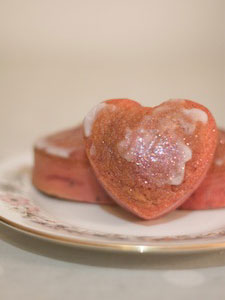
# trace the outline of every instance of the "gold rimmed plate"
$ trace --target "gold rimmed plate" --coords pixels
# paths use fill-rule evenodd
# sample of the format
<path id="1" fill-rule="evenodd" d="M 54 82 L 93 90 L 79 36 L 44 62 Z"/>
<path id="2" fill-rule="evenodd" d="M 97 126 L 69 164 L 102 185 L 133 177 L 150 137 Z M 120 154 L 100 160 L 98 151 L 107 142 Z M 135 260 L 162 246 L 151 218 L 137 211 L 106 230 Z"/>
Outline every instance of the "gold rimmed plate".
<path id="1" fill-rule="evenodd" d="M 36 190 L 32 185 L 31 181 L 32 159 L 31 155 L 27 154 L 4 162 L 0 165 L 0 221 L 15 229 L 22 231 L 35 237 L 42 238 L 62 244 L 71 245 L 75 247 L 84 247 L 109 251 L 147 253 L 172 253 L 193 252 L 220 249 L 225 249 L 225 209 L 202 211 L 183 211 L 177 210 L 157 220 L 149 221 L 143 221 L 116 206 L 111 206 L 82 203 L 58 199 L 44 195 Z"/>

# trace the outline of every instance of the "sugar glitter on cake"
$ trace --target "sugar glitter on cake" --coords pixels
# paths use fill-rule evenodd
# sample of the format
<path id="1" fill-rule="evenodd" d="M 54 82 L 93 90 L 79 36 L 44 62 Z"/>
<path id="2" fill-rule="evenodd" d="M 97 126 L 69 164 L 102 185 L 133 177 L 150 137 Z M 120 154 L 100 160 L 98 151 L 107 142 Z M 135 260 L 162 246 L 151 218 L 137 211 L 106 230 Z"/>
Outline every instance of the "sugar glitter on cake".
<path id="1" fill-rule="evenodd" d="M 145 178 L 146 183 L 156 184 L 158 186 L 162 186 L 166 184 L 175 185 L 181 184 L 184 178 L 185 168 L 185 163 L 192 158 L 192 152 L 190 148 L 176 138 L 168 135 L 161 135 L 158 130 L 147 130 L 139 127 L 137 130 L 132 130 L 128 128 L 125 135 L 125 139 L 117 145 L 120 155 L 128 161 L 136 164 L 141 170 L 142 174 Z"/>
<path id="2" fill-rule="evenodd" d="M 166 184 L 173 185 L 179 185 L 183 182 L 185 174 L 185 165 L 192 157 L 192 150 L 190 145 L 185 138 L 181 139 L 177 133 L 178 128 L 181 127 L 184 133 L 188 135 L 193 134 L 195 131 L 197 122 L 207 123 L 208 117 L 204 111 L 195 108 L 189 109 L 184 109 L 179 105 L 184 103 L 184 100 L 175 101 L 171 100 L 153 110 L 153 116 L 145 116 L 141 122 L 139 127 L 134 129 L 127 128 L 125 134 L 124 139 L 117 144 L 118 150 L 121 156 L 128 161 L 136 164 L 140 169 L 148 182 L 161 186 Z M 154 119 L 159 119 L 158 125 L 157 129 L 149 129 Z M 171 108 L 171 103 L 173 104 Z"/>

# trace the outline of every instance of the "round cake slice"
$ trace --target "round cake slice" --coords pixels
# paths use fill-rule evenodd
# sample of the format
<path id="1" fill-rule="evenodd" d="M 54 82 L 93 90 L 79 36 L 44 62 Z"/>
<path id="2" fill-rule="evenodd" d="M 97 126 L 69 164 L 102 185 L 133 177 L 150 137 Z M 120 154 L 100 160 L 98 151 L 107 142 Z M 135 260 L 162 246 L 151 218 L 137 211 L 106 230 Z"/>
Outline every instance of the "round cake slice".
<path id="1" fill-rule="evenodd" d="M 97 180 L 93 172 L 86 155 L 83 139 L 82 128 L 81 126 L 53 134 L 38 140 L 34 147 L 34 164 L 32 177 L 33 185 L 42 192 L 52 196 L 55 196 L 64 199 L 85 202 L 103 204 L 112 204 L 114 203 L 106 193 Z"/>
<path id="2" fill-rule="evenodd" d="M 185 210 L 200 210 L 213 209 L 225 207 L 225 130 L 219 130 L 219 138 L 214 160 L 208 173 L 206 177 L 199 187 L 190 197 L 180 208 Z"/>

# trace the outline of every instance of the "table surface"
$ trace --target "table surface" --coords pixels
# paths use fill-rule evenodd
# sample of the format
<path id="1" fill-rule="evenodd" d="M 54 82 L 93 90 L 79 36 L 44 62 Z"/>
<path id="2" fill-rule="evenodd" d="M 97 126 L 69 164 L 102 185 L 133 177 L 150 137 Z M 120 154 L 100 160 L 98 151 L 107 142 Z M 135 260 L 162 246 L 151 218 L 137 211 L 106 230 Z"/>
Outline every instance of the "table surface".
<path id="1" fill-rule="evenodd" d="M 148 255 L 118 254 L 98 252 L 72 248 L 33 238 L 8 228 L 0 224 L 0 281 L 1 299 L 31 299 L 35 300 L 46 299 L 73 299 L 77 297 L 81 299 L 98 299 L 100 295 L 104 299 L 146 299 L 166 299 L 170 298 L 177 299 L 213 299 L 216 295 L 219 299 L 223 299 L 224 295 L 225 271 L 225 251 L 214 252 L 210 253 L 173 255 Z"/>

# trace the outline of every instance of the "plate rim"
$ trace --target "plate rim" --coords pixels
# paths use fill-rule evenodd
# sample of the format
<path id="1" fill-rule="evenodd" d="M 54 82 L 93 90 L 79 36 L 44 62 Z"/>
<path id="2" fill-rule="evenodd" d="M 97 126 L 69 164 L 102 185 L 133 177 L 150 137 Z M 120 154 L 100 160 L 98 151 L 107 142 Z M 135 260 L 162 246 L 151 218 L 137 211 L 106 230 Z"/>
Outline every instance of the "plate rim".
<path id="1" fill-rule="evenodd" d="M 58 244 L 86 249 L 99 250 L 101 251 L 123 253 L 136 253 L 143 254 L 141 253 L 158 254 L 178 254 L 203 252 L 210 251 L 221 250 L 225 249 L 225 239 L 221 241 L 215 241 L 210 240 L 202 242 L 192 242 L 187 244 L 183 244 L 174 242 L 170 244 L 161 244 L 154 242 L 151 243 L 151 245 L 144 245 L 140 243 L 132 244 L 128 244 L 125 242 L 118 242 L 118 243 L 87 240 L 80 239 L 79 237 L 75 237 L 61 236 L 54 234 L 54 232 L 45 232 L 36 228 L 27 226 L 13 221 L 10 219 L 0 215 L 0 223 L 4 224 L 12 229 L 34 237 L 36 238 L 43 239 L 50 242 L 54 242 Z M 5 157 L 4 159 L 0 161 L 0 167 L 4 168 L 9 165 L 14 165 L 24 160 L 32 162 L 32 156 L 31 152 L 25 151 L 23 153 L 9 157 Z"/>
<path id="2" fill-rule="evenodd" d="M 77 238 L 72 238 L 55 235 L 54 233 L 46 233 L 40 230 L 27 227 L 0 216 L 0 222 L 6 226 L 12 229 L 23 233 L 30 236 L 63 245 L 92 250 L 99 250 L 108 252 L 131 253 L 137 253 L 141 254 L 145 253 L 150 254 L 179 254 L 203 252 L 206 252 L 225 249 L 225 241 L 216 243 L 212 242 L 189 244 L 189 245 L 174 243 L 169 245 L 159 244 L 145 245 L 137 244 L 133 245 L 124 243 L 109 243 L 90 241 L 85 241 L 81 239 Z"/>

